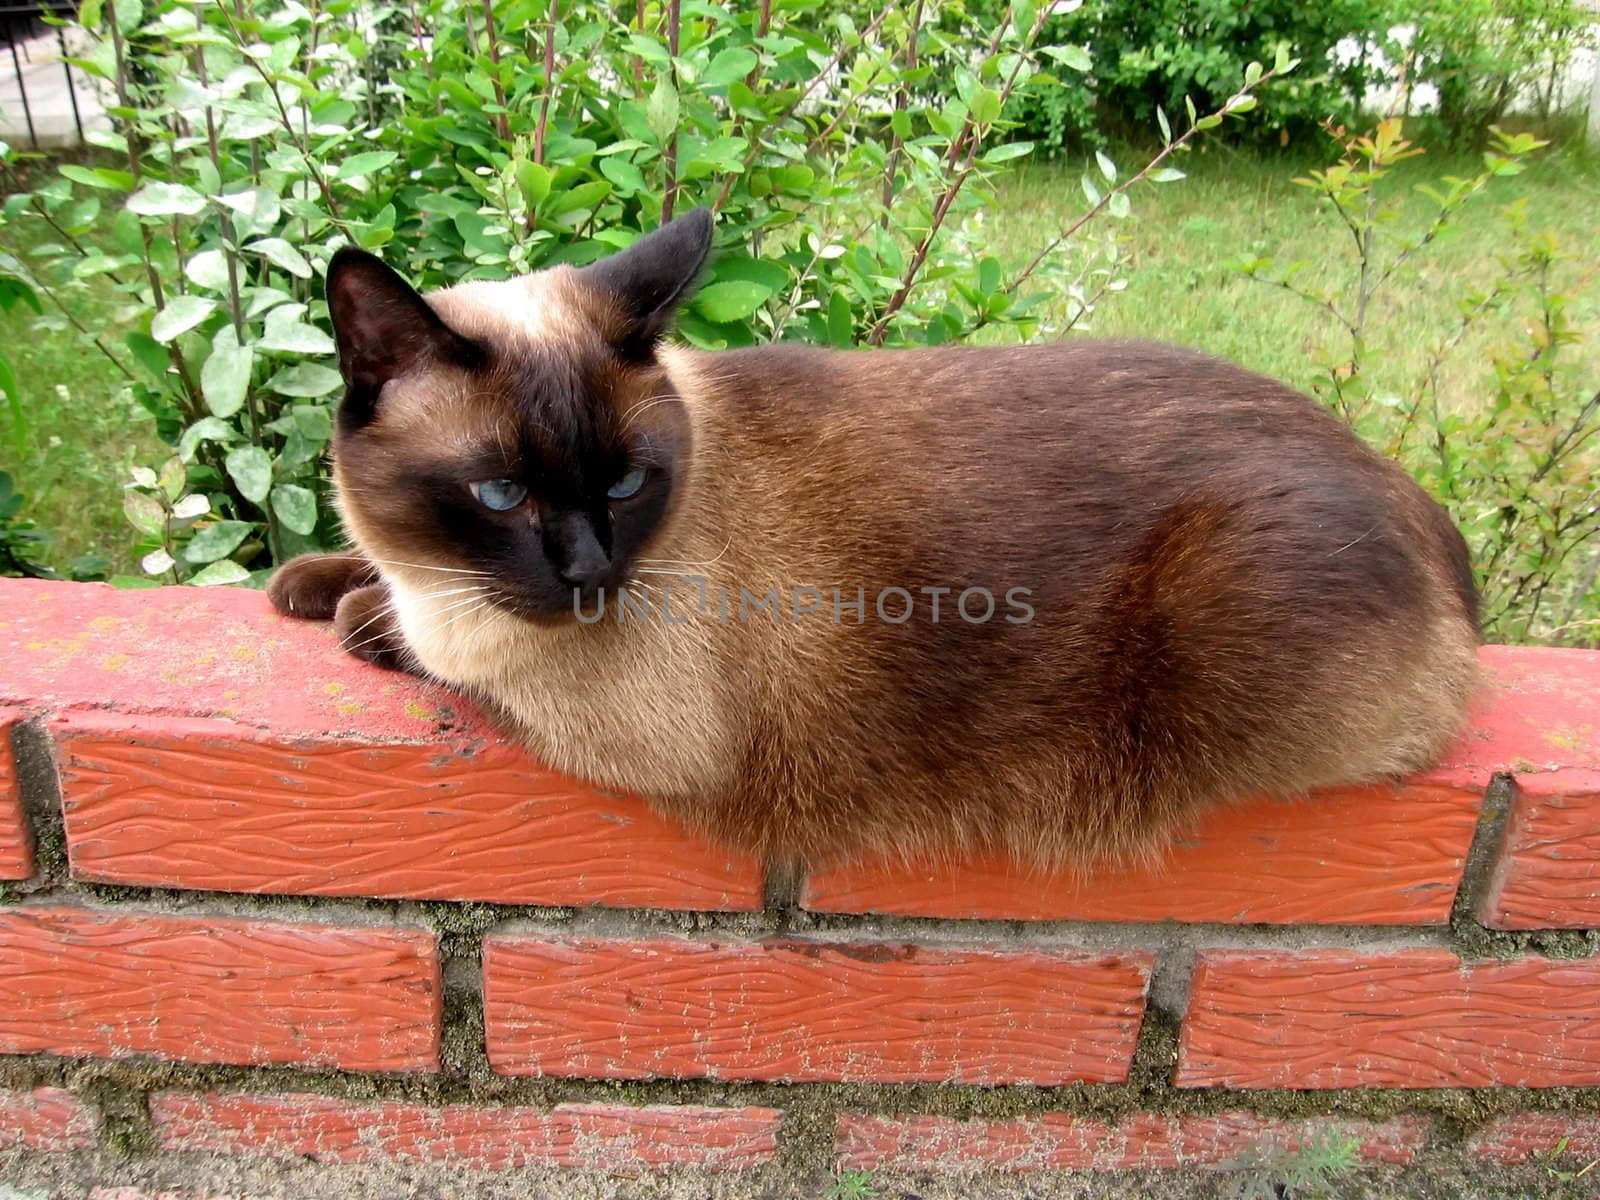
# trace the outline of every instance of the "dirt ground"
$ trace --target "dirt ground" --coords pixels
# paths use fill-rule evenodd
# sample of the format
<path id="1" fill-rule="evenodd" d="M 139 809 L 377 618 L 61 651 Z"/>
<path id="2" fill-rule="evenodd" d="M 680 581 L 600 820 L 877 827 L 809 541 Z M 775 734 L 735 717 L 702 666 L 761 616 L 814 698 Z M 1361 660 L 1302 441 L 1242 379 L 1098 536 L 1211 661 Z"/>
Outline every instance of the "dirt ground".
<path id="1" fill-rule="evenodd" d="M 709 1175 L 684 1170 L 667 1177 L 614 1178 L 580 1171 L 525 1170 L 484 1173 L 437 1167 L 363 1167 L 318 1165 L 307 1161 L 165 1155 L 134 1161 L 97 1153 L 45 1154 L 12 1150 L 0 1152 L 0 1200 L 83 1200 L 94 1186 L 133 1186 L 149 1192 L 169 1191 L 184 1200 L 230 1197 L 245 1200 L 801 1200 L 1025 1200 L 1270 1200 L 1285 1195 L 1269 1180 L 1229 1173 L 1167 1171 L 1114 1173 L 1055 1172 L 1026 1175 L 975 1175 L 938 1179 L 872 1175 L 869 1192 L 840 1189 L 829 1171 L 798 1178 L 794 1172 Z M 1600 1170 L 1575 1180 L 1544 1163 L 1506 1168 L 1437 1159 L 1411 1168 L 1351 1171 L 1325 1192 L 1299 1194 L 1339 1200 L 1576 1200 L 1600 1197 Z"/>

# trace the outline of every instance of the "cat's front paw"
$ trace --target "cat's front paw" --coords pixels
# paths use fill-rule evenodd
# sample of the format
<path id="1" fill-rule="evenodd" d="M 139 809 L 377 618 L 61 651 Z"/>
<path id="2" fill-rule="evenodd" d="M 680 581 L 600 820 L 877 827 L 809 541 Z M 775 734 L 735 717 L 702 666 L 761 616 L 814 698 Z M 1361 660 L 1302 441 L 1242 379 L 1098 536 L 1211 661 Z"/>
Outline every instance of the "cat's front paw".
<path id="1" fill-rule="evenodd" d="M 357 554 L 313 554 L 299 555 L 279 567 L 269 581 L 266 590 L 270 601 L 280 613 L 305 619 L 324 620 L 333 619 L 342 598 L 356 590 L 374 584 L 378 578 L 377 570 L 370 561 Z"/>
<path id="2" fill-rule="evenodd" d="M 356 657 L 391 670 L 411 670 L 413 665 L 392 607 L 390 593 L 384 585 L 371 585 L 348 592 L 338 602 L 334 618 L 334 627 L 344 650 Z"/>

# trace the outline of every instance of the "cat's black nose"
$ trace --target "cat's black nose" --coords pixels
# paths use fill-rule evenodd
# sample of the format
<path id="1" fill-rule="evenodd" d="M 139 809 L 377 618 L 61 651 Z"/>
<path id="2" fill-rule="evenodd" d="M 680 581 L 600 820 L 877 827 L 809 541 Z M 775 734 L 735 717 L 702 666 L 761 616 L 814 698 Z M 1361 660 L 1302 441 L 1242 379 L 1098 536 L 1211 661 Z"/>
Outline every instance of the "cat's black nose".
<path id="1" fill-rule="evenodd" d="M 591 593 L 605 581 L 612 567 L 610 555 L 595 535 L 595 530 L 587 517 L 577 512 L 552 515 L 546 522 L 546 548 L 562 584 L 584 593 Z"/>
<path id="2" fill-rule="evenodd" d="M 609 559 L 601 558 L 592 562 L 569 564 L 560 570 L 559 577 L 563 584 L 586 594 L 590 594 L 600 587 L 607 577 L 611 565 Z"/>
<path id="3" fill-rule="evenodd" d="M 585 595 L 592 595 L 605 580 L 606 576 L 611 567 L 611 563 L 604 563 L 593 570 L 575 571 L 571 567 L 562 572 L 562 582 L 572 589 Z"/>

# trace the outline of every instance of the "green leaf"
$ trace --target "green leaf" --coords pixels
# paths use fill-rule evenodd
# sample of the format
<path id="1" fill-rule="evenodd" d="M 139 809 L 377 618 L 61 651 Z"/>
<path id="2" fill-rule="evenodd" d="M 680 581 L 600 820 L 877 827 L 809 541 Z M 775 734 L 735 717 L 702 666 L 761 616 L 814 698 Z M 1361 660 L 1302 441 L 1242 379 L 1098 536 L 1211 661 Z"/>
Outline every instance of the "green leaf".
<path id="1" fill-rule="evenodd" d="M 1028 142 L 1013 142 L 997 146 L 983 155 L 983 161 L 987 164 L 997 164 L 1013 160 L 1031 154 L 1034 148 L 1034 143 Z"/>
<path id="2" fill-rule="evenodd" d="M 754 314 L 772 294 L 772 290 L 764 285 L 746 280 L 730 280 L 710 284 L 698 294 L 693 305 L 707 320 L 722 323 L 745 319 Z"/>
<path id="3" fill-rule="evenodd" d="M 844 349 L 853 346 L 854 328 L 852 306 L 842 290 L 835 289 L 829 300 L 827 319 L 827 327 L 830 344 L 837 348 Z"/>
<path id="4" fill-rule="evenodd" d="M 161 537 L 165 529 L 166 513 L 159 501 L 149 494 L 131 490 L 124 493 L 123 508 L 126 517 L 135 530 L 148 537 Z"/>
<path id="5" fill-rule="evenodd" d="M 247 582 L 250 577 L 246 569 L 230 559 L 223 559 L 212 563 L 198 572 L 186 582 L 192 586 L 216 586 L 237 584 Z"/>
<path id="6" fill-rule="evenodd" d="M 608 180 L 590 180 L 554 197 L 546 202 L 545 215 L 553 217 L 575 210 L 594 207 L 610 193 L 612 185 Z"/>
<path id="7" fill-rule="evenodd" d="M 193 520 L 210 512 L 209 500 L 204 494 L 192 493 L 177 500 L 172 509 L 172 516 L 176 519 L 184 521 Z"/>
<path id="8" fill-rule="evenodd" d="M 526 160 L 516 163 L 515 176 L 525 204 L 531 209 L 536 208 L 546 197 L 550 191 L 552 176 L 548 168 L 539 163 Z"/>
<path id="9" fill-rule="evenodd" d="M 244 405 L 253 367 L 253 350 L 248 346 L 239 346 L 233 326 L 225 325 L 213 339 L 211 352 L 201 370 L 201 389 L 208 408 L 216 417 L 225 418 L 233 415 Z"/>
<path id="10" fill-rule="evenodd" d="M 226 469 L 243 496 L 254 503 L 260 503 L 266 499 L 271 487 L 272 459 L 264 448 L 253 445 L 242 445 L 230 451 L 225 460 Z"/>
<path id="11" fill-rule="evenodd" d="M 1152 181 L 1158 183 L 1174 182 L 1186 178 L 1186 173 L 1175 168 L 1160 168 L 1151 172 L 1148 177 Z"/>
<path id="12" fill-rule="evenodd" d="M 1095 157 L 1101 173 L 1107 182 L 1113 184 L 1117 181 L 1118 173 L 1115 164 L 1111 158 L 1102 151 L 1096 150 Z"/>
<path id="13" fill-rule="evenodd" d="M 1091 71 L 1093 67 L 1093 62 L 1089 52 L 1083 47 L 1076 44 L 1042 47 L 1042 53 L 1072 70 L 1084 73 Z"/>
<path id="14" fill-rule="evenodd" d="M 202 441 L 228 442 L 236 439 L 238 435 L 236 430 L 225 421 L 212 415 L 201 419 L 186 429 L 180 439 L 177 447 L 179 455 L 187 461 L 192 460 L 194 453 Z"/>
<path id="15" fill-rule="evenodd" d="M 163 464 L 157 478 L 157 482 L 169 501 L 176 501 L 183 493 L 187 480 L 187 470 L 181 458 L 171 457 Z"/>
<path id="16" fill-rule="evenodd" d="M 745 77 L 759 64 L 755 53 L 743 48 L 730 48 L 719 52 L 711 61 L 701 76 L 698 84 L 702 87 L 714 87 L 726 85 Z"/>
<path id="17" fill-rule="evenodd" d="M 599 165 L 600 170 L 616 187 L 623 196 L 632 195 L 648 189 L 642 172 L 636 165 L 624 159 L 612 157 L 602 159 Z"/>
<path id="18" fill-rule="evenodd" d="M 299 322 L 286 322 L 275 326 L 269 325 L 264 335 L 256 343 L 261 349 L 290 353 L 313 354 L 333 354 L 336 350 L 336 345 L 328 335 L 318 328 Z"/>
<path id="19" fill-rule="evenodd" d="M 213 563 L 237 550 L 240 543 L 250 536 L 251 522 L 214 522 L 200 527 L 184 549 L 184 558 L 193 563 Z"/>
<path id="20" fill-rule="evenodd" d="M 317 507 L 314 493 L 302 486 L 290 484 L 280 484 L 272 488 L 271 501 L 273 510 L 287 528 L 302 535 L 310 535 L 315 528 Z"/>
<path id="21" fill-rule="evenodd" d="M 991 125 L 1000 117 L 1002 105 L 1000 95 L 997 90 L 986 86 L 977 88 L 972 94 L 969 104 L 969 111 L 974 122 L 981 125 Z"/>
<path id="22" fill-rule="evenodd" d="M 978 287 L 980 292 L 986 295 L 990 295 L 998 291 L 1001 285 L 1001 268 L 999 263 L 994 257 L 986 256 L 978 263 Z"/>
<path id="23" fill-rule="evenodd" d="M 74 164 L 64 164 L 59 169 L 62 176 L 95 189 L 128 191 L 132 189 L 135 180 L 131 173 L 105 168 L 90 169 Z"/>
<path id="24" fill-rule="evenodd" d="M 1119 219 L 1124 219 L 1131 215 L 1131 205 L 1126 192 L 1116 192 L 1111 195 L 1108 205 L 1108 210 L 1112 217 Z"/>
<path id="25" fill-rule="evenodd" d="M 398 159 L 399 155 L 393 151 L 369 151 L 356 154 L 342 161 L 332 175 L 335 180 L 345 181 L 365 176 L 382 169 Z"/>
<path id="26" fill-rule="evenodd" d="M 1263 65 L 1258 61 L 1252 61 L 1247 64 L 1244 75 L 1244 84 L 1246 88 L 1254 87 L 1259 81 L 1263 72 Z"/>
<path id="27" fill-rule="evenodd" d="M 291 274 L 303 279 L 311 278 L 313 272 L 310 263 L 286 240 L 276 237 L 268 237 L 248 244 L 245 248 L 266 258 L 273 263 Z"/>
<path id="28" fill-rule="evenodd" d="M 223 292 L 228 288 L 229 280 L 225 251 L 212 249 L 198 252 L 190 257 L 184 268 L 186 276 L 197 285 L 211 291 Z"/>
<path id="29" fill-rule="evenodd" d="M 267 386 L 279 394 L 303 398 L 316 398 L 330 394 L 340 388 L 343 382 L 342 376 L 334 369 L 315 363 L 298 363 L 281 370 L 269 380 Z"/>
<path id="30" fill-rule="evenodd" d="M 908 140 L 913 136 L 911 118 L 907 109 L 895 109 L 891 116 L 891 128 L 895 135 L 904 140 Z"/>
<path id="31" fill-rule="evenodd" d="M 317 443 L 325 442 L 330 438 L 332 430 L 331 416 L 327 407 L 319 406 L 301 405 L 295 407 L 292 413 L 292 419 L 295 430 L 304 438 Z"/>
<path id="32" fill-rule="evenodd" d="M 217 300 L 190 294 L 172 297 L 163 310 L 152 320 L 150 334 L 157 342 L 165 344 L 198 325 L 208 317 L 217 307 Z"/>
<path id="33" fill-rule="evenodd" d="M 666 143 L 676 133 L 679 117 L 679 96 L 669 79 L 661 78 L 649 99 L 646 115 L 649 127 L 659 143 Z"/>
<path id="34" fill-rule="evenodd" d="M 184 185 L 164 182 L 151 182 L 129 197 L 125 207 L 138 214 L 145 216 L 197 215 L 206 209 L 206 200 L 199 193 Z"/>

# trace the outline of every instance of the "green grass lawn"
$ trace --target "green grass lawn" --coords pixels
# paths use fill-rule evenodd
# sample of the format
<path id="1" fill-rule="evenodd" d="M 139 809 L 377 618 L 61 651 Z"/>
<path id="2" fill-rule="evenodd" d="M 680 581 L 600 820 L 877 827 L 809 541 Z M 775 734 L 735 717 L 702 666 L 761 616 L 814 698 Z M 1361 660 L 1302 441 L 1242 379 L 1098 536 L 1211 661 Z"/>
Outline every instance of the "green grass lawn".
<path id="1" fill-rule="evenodd" d="M 1325 159 L 1245 155 L 1223 147 L 1189 153 L 1179 163 L 1190 177 L 1177 183 L 1144 186 L 1135 193 L 1134 217 L 1127 225 L 1127 290 L 1106 296 L 1089 324 L 1098 335 L 1150 337 L 1190 345 L 1309 389 L 1318 344 L 1342 348 L 1340 328 L 1326 314 L 1290 293 L 1247 278 L 1230 264 L 1246 256 L 1310 262 L 1306 279 L 1352 288 L 1355 277 L 1353 245 L 1330 206 L 1310 190 L 1289 182 Z M 1496 213 L 1516 195 L 1526 197 L 1531 227 L 1547 227 L 1576 258 L 1561 269 L 1560 279 L 1589 292 L 1575 315 L 1592 330 L 1600 316 L 1600 290 L 1594 286 L 1600 248 L 1600 160 L 1546 150 L 1517 178 L 1495 180 L 1462 214 L 1457 231 L 1415 256 L 1374 304 L 1369 337 L 1385 386 L 1403 390 L 1425 366 L 1433 342 L 1447 330 L 1455 314 L 1455 299 L 1495 276 Z M 995 254 L 1009 267 L 1027 261 L 1044 230 L 1083 210 L 1079 163 L 1031 164 L 1004 186 L 999 207 L 986 221 Z M 1445 391 L 1457 404 L 1481 404 L 1488 371 L 1485 344 L 1507 334 L 1491 322 L 1453 355 Z M 1447 176 L 1475 174 L 1476 160 L 1425 155 L 1401 164 L 1394 177 L 1406 190 Z M 1397 235 L 1421 228 L 1432 211 L 1415 204 L 1394 225 Z M 1600 366 L 1600 338 L 1590 337 L 1577 350 L 1591 366 Z M 1125 170 L 1136 170 L 1143 160 L 1126 151 L 1118 156 Z"/>
<path id="2" fill-rule="evenodd" d="M 159 463 L 161 452 L 152 421 L 127 394 L 124 377 L 41 297 L 46 315 L 41 319 L 23 305 L 0 317 L 0 335 L 21 387 L 20 422 L 9 405 L 0 405 L 0 467 L 12 473 L 16 489 L 28 498 L 22 514 L 56 536 L 54 544 L 38 558 L 57 568 L 76 555 L 98 552 L 112 560 L 116 571 L 138 573 L 130 548 L 132 532 L 121 513 L 122 487 L 132 463 Z M 115 349 L 121 344 L 116 311 L 107 290 L 90 286 L 60 292 L 84 326 L 104 333 L 104 340 Z M 17 223 L 0 231 L 0 248 L 21 258 L 33 246 L 55 238 L 43 223 Z"/>
<path id="3" fill-rule="evenodd" d="M 1348 236 L 1312 193 L 1289 182 L 1319 159 L 1250 155 L 1213 147 L 1182 158 L 1188 180 L 1139 189 L 1132 219 L 1125 224 L 1128 288 L 1106 298 L 1090 323 L 1095 334 L 1155 337 L 1201 348 L 1307 388 L 1315 349 L 1337 333 L 1317 310 L 1285 292 L 1246 279 L 1228 264 L 1245 255 L 1311 260 L 1310 276 L 1330 281 L 1350 273 Z M 111 556 L 120 570 L 131 570 L 120 491 L 130 462 L 158 463 L 161 453 L 151 422 L 126 396 L 117 372 L 74 331 L 18 311 L 0 318 L 0 337 L 13 357 L 24 392 L 22 427 L 0 405 L 0 462 L 31 500 L 25 513 L 57 536 L 52 564 L 91 550 Z M 1563 269 L 1568 279 L 1592 278 L 1600 251 L 1600 169 L 1592 159 L 1547 151 L 1519 179 L 1501 180 L 1464 215 L 1458 234 L 1431 248 L 1400 276 L 1375 311 L 1371 338 L 1386 385 L 1399 389 L 1416 376 L 1432 342 L 1450 323 L 1455 297 L 1494 271 L 1494 213 L 1516 193 L 1528 198 L 1532 223 L 1553 228 L 1578 260 Z M 992 252 L 1011 268 L 1026 260 L 1044 237 L 1083 209 L 1079 162 L 1041 162 L 1026 167 L 1005 185 L 998 207 L 985 212 L 984 230 Z M 1483 341 L 1506 336 L 1502 328 L 1465 344 L 1445 388 L 1454 403 L 1482 403 L 1487 379 Z M 106 292 L 79 288 L 73 294 L 78 318 L 118 343 L 117 315 Z M 1402 165 L 1407 184 L 1473 171 L 1474 161 L 1429 155 Z M 0 245 L 15 254 L 49 232 L 18 223 L 0 233 Z M 1591 331 L 1600 315 L 1593 286 L 1575 314 Z M 1577 351 L 1600 367 L 1600 338 L 1588 337 Z M 1135 152 L 1118 153 L 1125 170 L 1138 166 Z"/>

